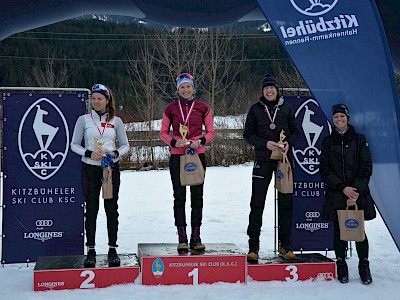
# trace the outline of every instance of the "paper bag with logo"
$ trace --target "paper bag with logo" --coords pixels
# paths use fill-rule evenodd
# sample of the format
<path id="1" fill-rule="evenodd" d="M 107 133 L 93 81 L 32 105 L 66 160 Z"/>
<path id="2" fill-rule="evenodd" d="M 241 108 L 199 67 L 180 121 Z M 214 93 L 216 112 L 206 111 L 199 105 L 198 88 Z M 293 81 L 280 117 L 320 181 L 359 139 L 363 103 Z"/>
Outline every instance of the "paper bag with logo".
<path id="1" fill-rule="evenodd" d="M 282 152 L 280 148 L 272 150 L 272 152 L 270 158 L 273 160 L 280 160 L 284 157 L 283 156 Z M 283 129 L 280 133 L 280 139 L 277 143 L 281 145 L 283 145 L 283 141 L 286 136 L 285 137 Z"/>
<path id="2" fill-rule="evenodd" d="M 182 186 L 188 186 L 199 185 L 204 183 L 204 179 L 205 173 L 203 166 L 197 153 L 188 153 L 181 156 L 180 159 L 180 181 Z"/>
<path id="3" fill-rule="evenodd" d="M 354 241 L 359 242 L 365 240 L 364 221 L 364 210 L 358 210 L 357 203 L 355 206 L 355 210 L 349 210 L 347 205 L 346 210 L 337 210 L 338 217 L 340 230 L 340 239 L 344 241 Z"/>
<path id="4" fill-rule="evenodd" d="M 105 199 L 112 199 L 113 197 L 112 177 L 112 170 L 110 166 L 109 166 L 103 169 L 102 192 L 102 198 Z"/>
<path id="5" fill-rule="evenodd" d="M 275 187 L 278 191 L 282 193 L 287 194 L 293 193 L 293 178 L 292 169 L 286 153 L 283 153 L 283 158 L 278 163 L 277 169 L 275 173 Z"/>

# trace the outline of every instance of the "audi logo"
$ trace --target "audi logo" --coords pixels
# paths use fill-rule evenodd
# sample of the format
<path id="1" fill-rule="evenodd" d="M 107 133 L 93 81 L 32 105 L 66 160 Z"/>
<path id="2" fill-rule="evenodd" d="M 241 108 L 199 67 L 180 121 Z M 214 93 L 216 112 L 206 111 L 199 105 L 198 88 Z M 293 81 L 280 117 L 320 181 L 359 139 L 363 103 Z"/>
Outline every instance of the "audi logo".
<path id="1" fill-rule="evenodd" d="M 53 220 L 36 220 L 35 225 L 38 227 L 49 227 L 53 225 Z"/>
<path id="2" fill-rule="evenodd" d="M 306 212 L 305 215 L 306 218 L 319 218 L 320 216 L 320 212 Z"/>

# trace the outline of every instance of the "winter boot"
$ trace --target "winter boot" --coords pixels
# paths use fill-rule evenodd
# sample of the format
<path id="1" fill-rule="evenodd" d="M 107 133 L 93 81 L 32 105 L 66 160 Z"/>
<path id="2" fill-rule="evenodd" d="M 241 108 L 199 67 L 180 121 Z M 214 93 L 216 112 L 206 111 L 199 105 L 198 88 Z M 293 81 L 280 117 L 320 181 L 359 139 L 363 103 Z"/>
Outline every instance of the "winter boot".
<path id="1" fill-rule="evenodd" d="M 342 258 L 338 257 L 336 262 L 337 270 L 337 279 L 342 283 L 348 283 L 349 279 L 348 268 L 347 264 L 344 258 Z"/>
<path id="2" fill-rule="evenodd" d="M 177 227 L 178 232 L 179 242 L 177 248 L 178 252 L 184 252 L 188 251 L 189 247 L 188 245 L 188 241 L 186 231 L 186 227 L 184 226 L 179 226 L 181 227 Z"/>
<path id="3" fill-rule="evenodd" d="M 254 262 L 258 261 L 259 256 L 258 251 L 259 253 L 259 238 L 250 238 L 248 242 L 249 244 L 249 251 L 247 255 L 247 261 L 250 262 Z"/>
<path id="4" fill-rule="evenodd" d="M 196 226 L 192 227 L 192 232 L 190 240 L 190 249 L 201 251 L 205 250 L 205 246 L 206 245 L 202 244 L 200 236 L 200 226 Z"/>
<path id="5" fill-rule="evenodd" d="M 120 265 L 120 259 L 117 253 L 115 248 L 109 248 L 108 255 L 108 266 L 111 267 L 119 267 Z"/>
<path id="6" fill-rule="evenodd" d="M 370 270 L 369 266 L 369 262 L 368 259 L 363 259 L 359 261 L 358 270 L 359 268 L 359 273 L 362 283 L 366 285 L 372 283 L 372 279 Z"/>
<path id="7" fill-rule="evenodd" d="M 85 260 L 84 261 L 84 267 L 87 268 L 94 268 L 96 263 L 96 252 L 94 248 L 92 248 L 88 250 L 87 256 Z"/>
<path id="8" fill-rule="evenodd" d="M 294 260 L 296 259 L 296 255 L 293 252 L 290 246 L 284 245 L 279 247 L 279 256 L 287 260 Z"/>

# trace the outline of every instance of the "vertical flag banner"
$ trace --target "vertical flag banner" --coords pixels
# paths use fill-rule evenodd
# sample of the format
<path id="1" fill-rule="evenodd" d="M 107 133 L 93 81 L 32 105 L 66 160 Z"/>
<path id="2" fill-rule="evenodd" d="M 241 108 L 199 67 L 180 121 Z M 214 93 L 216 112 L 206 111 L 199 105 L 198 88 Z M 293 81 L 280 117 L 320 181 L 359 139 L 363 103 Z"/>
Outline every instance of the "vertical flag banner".
<path id="1" fill-rule="evenodd" d="M 77 255 L 83 254 L 83 222 L 84 218 L 83 195 L 81 184 L 81 167 L 79 158 L 70 151 L 69 144 L 76 120 L 79 116 L 85 112 L 85 93 L 61 94 L 22 93 L 3 92 L 3 191 L 2 263 L 35 262 L 38 256 Z"/>
<path id="2" fill-rule="evenodd" d="M 350 112 L 350 124 L 354 125 L 357 131 L 365 135 L 370 146 L 373 162 L 373 175 L 370 182 L 371 192 L 377 207 L 398 247 L 400 250 L 400 219 L 397 214 L 400 209 L 400 191 L 398 187 L 400 182 L 400 134 L 399 130 L 400 114 L 399 101 L 390 54 L 384 30 L 374 1 L 370 0 L 349 1 L 345 0 L 323 0 L 319 1 L 297 0 L 258 0 L 261 9 L 316 99 L 330 119 L 332 104 L 343 103 L 348 105 Z"/>
<path id="3" fill-rule="evenodd" d="M 313 251 L 333 250 L 333 223 L 322 219 L 325 185 L 319 173 L 319 160 L 323 139 L 331 133 L 331 125 L 317 101 L 313 98 L 309 96 L 285 96 L 285 101 L 291 104 L 295 112 L 296 121 L 302 133 L 301 137 L 290 151 L 293 156 L 294 193 L 293 194 L 293 216 L 291 242 L 292 250 Z"/>

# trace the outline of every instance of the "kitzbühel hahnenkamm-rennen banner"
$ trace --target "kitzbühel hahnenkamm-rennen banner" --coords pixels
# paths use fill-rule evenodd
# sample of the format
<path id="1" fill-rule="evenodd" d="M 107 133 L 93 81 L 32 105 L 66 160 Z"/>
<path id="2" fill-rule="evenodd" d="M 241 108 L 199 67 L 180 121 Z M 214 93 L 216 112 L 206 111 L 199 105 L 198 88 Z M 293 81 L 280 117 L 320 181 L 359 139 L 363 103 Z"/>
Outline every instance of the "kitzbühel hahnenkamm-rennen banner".
<path id="1" fill-rule="evenodd" d="M 371 150 L 373 161 L 373 175 L 370 183 L 371 191 L 377 207 L 398 247 L 400 250 L 400 219 L 398 215 L 400 208 L 400 143 L 399 124 L 400 118 L 399 101 L 390 54 L 382 24 L 374 1 L 366 0 L 353 1 L 343 0 L 322 0 L 318 1 L 300 0 L 258 0 L 260 7 L 303 78 L 328 117 L 332 118 L 331 109 L 332 105 L 338 103 L 347 103 L 351 114 L 349 122 L 356 127 L 357 131 L 366 135 Z"/>

